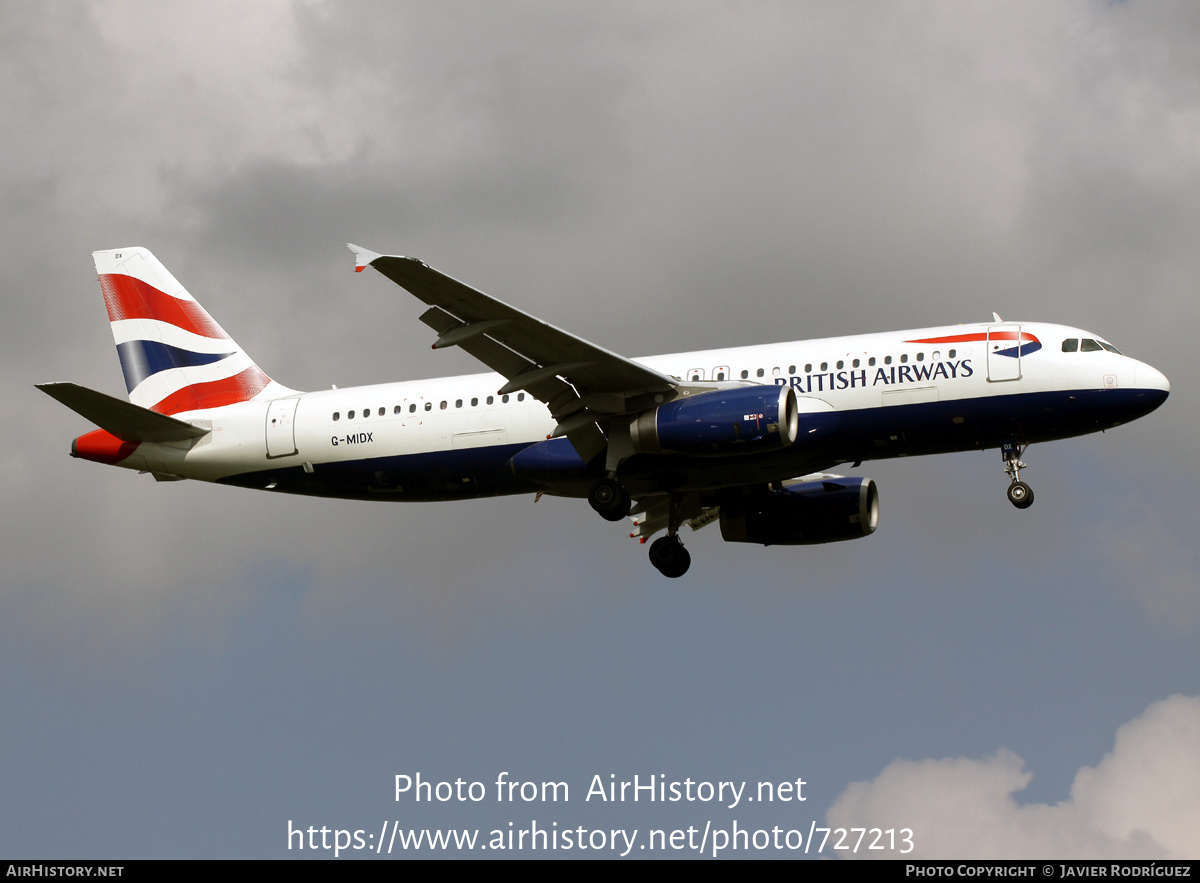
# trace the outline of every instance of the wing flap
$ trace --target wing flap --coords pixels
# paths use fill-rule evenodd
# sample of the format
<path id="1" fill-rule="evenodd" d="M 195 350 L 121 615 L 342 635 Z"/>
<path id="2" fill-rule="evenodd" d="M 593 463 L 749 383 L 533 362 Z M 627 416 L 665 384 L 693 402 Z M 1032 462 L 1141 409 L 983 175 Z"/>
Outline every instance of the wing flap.
<path id="1" fill-rule="evenodd" d="M 668 530 L 670 521 L 670 501 L 667 495 L 652 495 L 638 500 L 631 510 L 630 515 L 634 527 L 629 536 L 644 543 L 657 532 Z M 698 531 L 719 518 L 720 510 L 718 506 L 700 506 L 693 517 L 688 518 L 682 522 L 694 531 Z"/>

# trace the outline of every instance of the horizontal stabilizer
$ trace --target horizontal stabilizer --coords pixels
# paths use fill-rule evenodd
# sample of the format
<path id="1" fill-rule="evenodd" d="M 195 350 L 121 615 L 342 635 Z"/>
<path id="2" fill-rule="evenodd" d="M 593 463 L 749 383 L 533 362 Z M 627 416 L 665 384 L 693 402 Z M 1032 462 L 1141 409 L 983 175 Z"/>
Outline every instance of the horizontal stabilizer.
<path id="1" fill-rule="evenodd" d="M 182 441 L 203 436 L 209 431 L 172 417 L 149 410 L 120 399 L 68 382 L 37 384 L 41 390 L 117 438 L 130 442 L 159 442 Z"/>

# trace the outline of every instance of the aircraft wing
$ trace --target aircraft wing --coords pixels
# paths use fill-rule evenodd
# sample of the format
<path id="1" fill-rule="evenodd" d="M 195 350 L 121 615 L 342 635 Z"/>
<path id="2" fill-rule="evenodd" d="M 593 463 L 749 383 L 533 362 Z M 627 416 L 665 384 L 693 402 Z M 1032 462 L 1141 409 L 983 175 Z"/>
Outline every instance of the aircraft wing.
<path id="1" fill-rule="evenodd" d="M 558 423 L 554 435 L 566 435 L 586 462 L 606 447 L 607 442 L 597 423 L 603 423 L 606 417 L 642 409 L 632 401 L 644 396 L 670 392 L 681 382 L 582 339 L 485 294 L 410 257 L 381 255 L 348 243 L 356 258 L 356 272 L 371 266 L 431 307 L 419 318 L 439 334 L 434 349 L 457 345 L 509 380 L 497 392 L 504 394 L 524 390 L 546 403 Z"/>

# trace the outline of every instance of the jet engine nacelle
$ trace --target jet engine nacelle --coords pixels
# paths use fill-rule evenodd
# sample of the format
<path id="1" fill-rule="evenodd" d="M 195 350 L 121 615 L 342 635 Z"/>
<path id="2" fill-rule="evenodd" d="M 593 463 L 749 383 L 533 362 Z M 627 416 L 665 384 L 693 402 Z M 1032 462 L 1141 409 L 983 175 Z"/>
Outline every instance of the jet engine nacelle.
<path id="1" fill-rule="evenodd" d="M 773 545 L 795 545 L 818 544 L 859 538 L 873 533 L 878 523 L 878 492 L 873 480 L 866 478 L 830 478 L 793 485 L 782 490 L 759 488 L 731 492 L 720 502 L 720 523 L 723 538 L 727 541 Z"/>
<path id="2" fill-rule="evenodd" d="M 798 434 L 798 406 L 794 390 L 788 386 L 749 386 L 716 390 L 674 400 L 641 415 L 629 426 L 634 450 L 640 453 L 669 452 L 705 456 L 722 456 L 760 453 L 786 448 L 795 442 Z"/>

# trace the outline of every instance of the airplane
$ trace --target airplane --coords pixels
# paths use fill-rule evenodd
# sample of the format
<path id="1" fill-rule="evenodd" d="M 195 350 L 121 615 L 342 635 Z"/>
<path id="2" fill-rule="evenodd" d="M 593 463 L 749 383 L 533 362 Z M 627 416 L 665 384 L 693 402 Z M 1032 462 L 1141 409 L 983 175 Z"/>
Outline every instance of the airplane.
<path id="1" fill-rule="evenodd" d="M 270 378 L 146 248 L 133 247 L 94 252 L 93 256 L 128 392 L 128 401 L 71 383 L 41 383 L 37 387 L 99 427 L 72 441 L 71 456 L 148 473 L 159 481 L 194 479 L 274 492 L 359 500 L 434 501 L 529 493 L 584 498 L 607 521 L 632 518 L 632 537 L 647 543 L 652 566 L 669 579 L 684 575 L 691 563 L 679 531 L 718 522 L 725 541 L 766 545 L 807 545 L 860 538 L 874 533 L 880 518 L 875 481 L 827 472 L 842 463 L 980 449 L 1000 449 L 1011 504 L 1022 510 L 1033 504 L 1033 490 L 1019 477 L 1027 445 L 1105 430 L 1149 414 L 1166 400 L 1171 386 L 1163 374 L 1089 331 L 1055 324 L 1002 321 L 832 338 L 628 359 L 509 306 L 410 257 L 379 254 L 351 244 L 357 273 L 371 267 L 429 306 L 419 319 L 436 333 L 433 350 L 459 346 L 495 373 L 305 392 L 288 388 Z"/>

